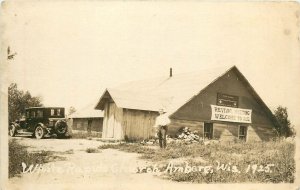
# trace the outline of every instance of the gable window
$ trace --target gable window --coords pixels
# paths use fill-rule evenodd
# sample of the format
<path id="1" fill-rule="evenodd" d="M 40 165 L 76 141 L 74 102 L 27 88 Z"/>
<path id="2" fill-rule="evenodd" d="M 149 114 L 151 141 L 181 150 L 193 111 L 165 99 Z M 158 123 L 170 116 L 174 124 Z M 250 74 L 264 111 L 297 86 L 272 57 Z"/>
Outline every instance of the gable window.
<path id="1" fill-rule="evenodd" d="M 247 126 L 239 126 L 239 139 L 244 140 L 246 141 L 247 135 Z"/>
<path id="2" fill-rule="evenodd" d="M 213 123 L 204 123 L 204 138 L 207 139 L 212 139 L 213 137 Z"/>

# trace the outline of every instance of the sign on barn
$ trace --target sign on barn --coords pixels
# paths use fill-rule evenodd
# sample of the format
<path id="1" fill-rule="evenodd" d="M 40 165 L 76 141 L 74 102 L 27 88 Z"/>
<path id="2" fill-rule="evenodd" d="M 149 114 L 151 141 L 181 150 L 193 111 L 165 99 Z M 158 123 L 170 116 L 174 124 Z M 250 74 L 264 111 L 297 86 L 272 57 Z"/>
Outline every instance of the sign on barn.
<path id="1" fill-rule="evenodd" d="M 212 105 L 211 106 L 212 111 L 211 120 L 215 120 L 232 122 L 247 123 L 251 123 L 251 118 L 252 110 L 250 109 L 245 109 L 229 107 Z"/>
<path id="2" fill-rule="evenodd" d="M 221 93 L 217 93 L 217 105 L 220 106 L 236 107 L 237 109 L 238 105 L 238 96 L 235 96 Z"/>

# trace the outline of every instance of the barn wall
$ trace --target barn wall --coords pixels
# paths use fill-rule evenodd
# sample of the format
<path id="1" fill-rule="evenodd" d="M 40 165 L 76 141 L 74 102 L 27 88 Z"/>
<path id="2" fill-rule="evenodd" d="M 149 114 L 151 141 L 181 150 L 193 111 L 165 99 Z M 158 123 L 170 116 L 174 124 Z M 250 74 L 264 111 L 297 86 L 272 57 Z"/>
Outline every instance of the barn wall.
<path id="1" fill-rule="evenodd" d="M 123 110 L 122 108 L 118 108 L 114 102 L 106 102 L 104 112 L 103 131 L 103 135 L 102 133 L 103 138 L 112 138 L 121 140 L 124 139 L 124 134 L 122 125 L 123 115 Z"/>
<path id="2" fill-rule="evenodd" d="M 108 138 L 106 137 L 107 135 L 107 130 L 108 116 L 108 109 L 107 111 L 108 107 L 108 105 L 109 104 L 105 103 L 104 108 L 104 112 L 103 127 L 102 138 Z"/>
<path id="3" fill-rule="evenodd" d="M 238 139 L 238 128 L 239 128 L 237 124 L 232 124 L 218 123 L 214 123 L 213 126 L 213 139 L 219 139 L 221 141 L 235 141 L 233 140 Z"/>
<path id="4" fill-rule="evenodd" d="M 263 141 L 261 140 L 267 141 L 273 139 L 276 134 L 276 130 L 267 125 L 253 125 L 248 128 L 248 134 L 247 141 Z"/>
<path id="5" fill-rule="evenodd" d="M 76 130 L 80 130 L 87 131 L 88 125 L 88 118 L 73 118 L 73 120 L 72 129 Z M 93 131 L 100 132 L 102 131 L 103 123 L 103 118 L 91 118 L 92 120 L 91 130 Z"/>
<path id="6" fill-rule="evenodd" d="M 237 96 L 239 97 L 239 108 L 252 109 L 252 123 L 251 125 L 254 130 L 250 129 L 249 139 L 258 139 L 254 136 L 258 136 L 260 140 L 269 139 L 270 132 L 274 137 L 273 129 L 273 122 L 264 109 L 265 109 L 254 97 L 250 92 L 251 92 L 239 78 L 234 70 L 231 70 L 227 75 L 223 76 L 213 83 L 209 85 L 206 89 L 190 101 L 184 105 L 172 115 L 172 119 L 186 120 L 201 121 L 199 122 L 207 121 L 211 121 L 211 105 L 216 105 L 217 97 L 217 93 L 221 93 L 226 94 Z M 224 131 L 222 126 L 218 126 L 214 129 L 220 130 L 215 133 L 219 133 L 219 131 Z M 229 137 L 231 133 L 232 134 L 234 129 L 227 129 L 226 134 L 229 130 Z M 238 124 L 237 122 L 232 125 Z M 261 133 L 259 134 L 253 134 L 255 133 Z"/>
<path id="7" fill-rule="evenodd" d="M 171 123 L 168 128 L 168 135 L 170 135 L 172 137 L 176 137 L 176 135 L 180 134 L 180 131 L 185 127 L 189 127 L 189 128 L 192 132 L 197 131 L 200 136 L 202 137 L 203 135 L 203 128 L 204 124 L 203 122 L 195 121 L 183 120 L 175 119 L 171 119 Z"/>
<path id="8" fill-rule="evenodd" d="M 155 128 L 153 127 L 155 123 L 155 120 L 158 115 L 158 113 L 154 112 L 138 110 L 134 110 L 124 109 L 123 112 L 123 120 L 124 134 L 124 138 L 130 140 L 134 140 L 147 139 L 155 136 Z"/>

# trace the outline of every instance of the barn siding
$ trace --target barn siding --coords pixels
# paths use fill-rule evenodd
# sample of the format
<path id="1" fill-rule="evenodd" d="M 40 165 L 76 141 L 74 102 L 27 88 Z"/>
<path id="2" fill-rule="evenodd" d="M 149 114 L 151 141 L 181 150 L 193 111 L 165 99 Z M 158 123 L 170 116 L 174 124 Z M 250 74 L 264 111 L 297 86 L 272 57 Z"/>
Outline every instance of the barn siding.
<path id="1" fill-rule="evenodd" d="M 87 131 L 88 126 L 88 122 L 89 118 L 73 118 L 72 129 L 76 130 L 80 130 Z M 101 132 L 103 128 L 103 118 L 91 118 L 92 122 L 91 129 L 92 131 Z"/>
<path id="2" fill-rule="evenodd" d="M 275 129 L 272 128 L 272 126 L 264 125 L 253 125 L 248 128 L 248 134 L 247 141 L 266 141 L 270 140 L 276 136 L 276 133 Z"/>
<path id="3" fill-rule="evenodd" d="M 273 125 L 271 120 L 264 110 L 263 106 L 259 103 L 257 101 L 249 92 L 249 91 L 245 86 L 245 84 L 240 81 L 238 77 L 234 71 L 230 71 L 227 75 L 223 76 L 219 79 L 210 85 L 202 92 L 195 97 L 190 101 L 184 105 L 172 115 L 173 118 L 200 121 L 210 121 L 211 117 L 211 109 L 210 105 L 216 105 L 217 97 L 217 92 L 227 94 L 234 95 L 239 97 L 239 108 L 252 109 L 252 124 L 256 124 Z"/>
<path id="4" fill-rule="evenodd" d="M 171 135 L 169 136 L 174 137 L 179 134 L 179 132 L 182 128 L 187 127 L 192 131 L 197 131 L 200 136 L 202 137 L 203 135 L 203 129 L 204 123 L 202 122 L 197 121 L 181 120 L 175 119 L 171 119 L 171 124 L 169 126 L 168 131 L 168 135 Z"/>
<path id="5" fill-rule="evenodd" d="M 233 140 L 238 139 L 238 130 L 239 126 L 236 124 L 228 124 L 218 123 L 214 123 L 213 126 L 213 139 L 219 139 L 221 141 L 235 141 Z"/>
<path id="6" fill-rule="evenodd" d="M 146 139 L 154 137 L 155 133 L 154 124 L 155 124 L 155 120 L 158 114 L 154 112 L 138 110 L 134 110 L 124 109 L 123 114 L 124 137 L 124 138 L 130 140 L 135 140 Z"/>
<path id="7" fill-rule="evenodd" d="M 222 93 L 227 94 L 234 95 L 239 97 L 239 108 L 252 109 L 252 120 L 251 127 L 248 134 L 249 140 L 268 140 L 272 136 L 276 135 L 273 130 L 273 123 L 271 119 L 267 114 L 265 108 L 254 97 L 246 87 L 244 83 L 240 80 L 234 71 L 229 71 L 227 74 L 221 77 L 213 83 L 209 85 L 206 89 L 192 99 L 184 105 L 171 116 L 173 119 L 198 121 L 200 122 L 211 121 L 211 105 L 216 105 L 217 97 L 217 93 Z M 215 135 L 216 138 L 221 138 L 224 140 L 230 140 L 234 139 L 235 135 L 238 130 L 238 127 L 226 127 L 221 125 L 215 124 L 214 130 L 216 134 Z"/>
<path id="8" fill-rule="evenodd" d="M 107 132 L 107 128 L 108 118 L 108 112 L 107 114 L 108 110 L 107 111 L 108 107 L 108 103 L 105 103 L 104 108 L 104 115 L 103 124 L 103 128 L 102 137 L 104 138 L 108 138 L 106 136 Z"/>
<path id="9" fill-rule="evenodd" d="M 118 108 L 114 102 L 107 102 L 105 105 L 104 113 L 103 130 L 103 135 L 102 133 L 103 138 L 112 138 L 122 140 L 124 137 L 122 124 L 123 116 L 123 110 L 122 108 Z"/>

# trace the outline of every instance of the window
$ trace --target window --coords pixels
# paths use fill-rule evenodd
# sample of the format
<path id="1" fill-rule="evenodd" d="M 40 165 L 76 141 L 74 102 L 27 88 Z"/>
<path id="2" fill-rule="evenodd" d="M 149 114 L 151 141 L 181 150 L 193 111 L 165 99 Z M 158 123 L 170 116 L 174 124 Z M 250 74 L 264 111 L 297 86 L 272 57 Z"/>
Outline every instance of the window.
<path id="1" fill-rule="evenodd" d="M 57 109 L 57 115 L 60 116 L 60 114 L 61 110 L 59 109 Z"/>
<path id="2" fill-rule="evenodd" d="M 35 118 L 36 116 L 36 112 L 35 111 L 31 111 L 31 118 Z"/>
<path id="3" fill-rule="evenodd" d="M 51 116 L 55 115 L 54 114 L 54 109 L 51 109 Z"/>
<path id="4" fill-rule="evenodd" d="M 211 139 L 213 138 L 213 123 L 204 123 L 204 138 Z"/>
<path id="5" fill-rule="evenodd" d="M 247 135 L 247 126 L 239 126 L 239 139 L 244 140 L 246 141 Z"/>
<path id="6" fill-rule="evenodd" d="M 38 118 L 42 118 L 43 116 L 43 111 L 42 110 L 38 110 L 37 112 L 37 116 Z"/>
<path id="7" fill-rule="evenodd" d="M 26 111 L 26 117 L 29 118 L 30 116 L 30 112 L 28 111 Z"/>

